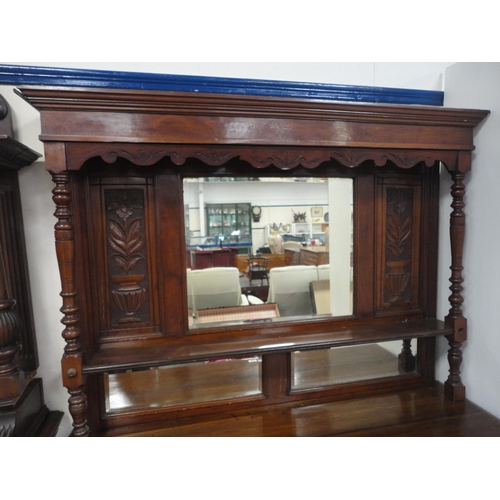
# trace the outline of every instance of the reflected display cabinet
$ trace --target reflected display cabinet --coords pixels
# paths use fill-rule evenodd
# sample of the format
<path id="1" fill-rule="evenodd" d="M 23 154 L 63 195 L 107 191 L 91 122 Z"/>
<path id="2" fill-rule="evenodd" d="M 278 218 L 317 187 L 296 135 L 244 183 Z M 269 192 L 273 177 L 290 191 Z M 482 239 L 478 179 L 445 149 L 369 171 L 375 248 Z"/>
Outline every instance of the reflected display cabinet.
<path id="1" fill-rule="evenodd" d="M 241 203 L 239 204 L 207 204 L 206 209 L 207 233 L 208 236 L 216 237 L 224 243 L 251 243 L 251 203 Z M 232 234 L 238 232 L 240 234 Z"/>
<path id="2" fill-rule="evenodd" d="M 46 165 L 54 180 L 55 241 L 61 276 L 65 348 L 62 358 L 62 380 L 70 395 L 69 404 L 75 436 L 128 434 L 134 426 L 161 425 L 180 418 L 199 418 L 229 410 L 255 408 L 317 398 L 332 399 L 433 384 L 436 336 L 444 336 L 449 342 L 449 375 L 444 388 L 448 399 L 464 400 L 465 388 L 461 380 L 462 344 L 467 338 L 467 323 L 463 313 L 462 251 L 465 231 L 464 179 L 471 166 L 474 128 L 488 115 L 487 111 L 415 106 L 342 103 L 310 99 L 173 92 L 78 88 L 24 87 L 16 91 L 40 112 Z M 216 313 L 203 312 L 211 323 L 193 325 L 190 286 L 193 272 L 186 272 L 183 178 L 252 178 L 263 177 L 311 177 L 348 179 L 352 186 L 353 234 L 350 315 L 284 316 L 274 304 L 236 306 L 237 315 L 225 323 Z M 436 318 L 439 186 L 440 170 L 446 168 L 452 179 L 449 222 L 451 257 L 449 311 L 445 318 Z M 320 266 L 311 266 L 310 282 L 320 279 Z M 330 232 L 335 227 L 334 214 L 330 213 Z M 337 258 L 330 252 L 330 267 Z"/>

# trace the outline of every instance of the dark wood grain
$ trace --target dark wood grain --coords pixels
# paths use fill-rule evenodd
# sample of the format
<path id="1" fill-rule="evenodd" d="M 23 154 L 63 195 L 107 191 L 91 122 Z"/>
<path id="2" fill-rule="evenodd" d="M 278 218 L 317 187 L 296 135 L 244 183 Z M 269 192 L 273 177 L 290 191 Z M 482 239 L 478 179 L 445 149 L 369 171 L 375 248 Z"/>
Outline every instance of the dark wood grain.
<path id="1" fill-rule="evenodd" d="M 303 350 L 345 346 L 360 343 L 368 343 L 447 335 L 451 330 L 445 327 L 443 322 L 436 320 L 420 320 L 414 321 L 389 323 L 383 322 L 352 326 L 342 326 L 335 330 L 328 330 L 320 333 L 308 332 L 297 333 L 284 338 L 281 333 L 275 334 L 268 330 L 266 335 L 239 336 L 237 343 L 230 339 L 219 339 L 212 337 L 196 337 L 183 341 L 174 340 L 168 343 L 157 343 L 153 345 L 144 345 L 139 349 L 135 346 L 101 350 L 88 357 L 84 370 L 85 374 L 100 373 L 114 369 L 131 369 L 171 364 L 212 360 L 221 357 L 235 357 L 268 353 L 289 352 L 293 350 Z"/>
<path id="2" fill-rule="evenodd" d="M 103 406 L 103 372 L 216 360 L 225 356 L 238 357 L 262 355 L 262 398 L 250 401 L 231 400 L 232 407 L 249 409 L 330 395 L 352 395 L 433 383 L 435 336 L 446 335 L 450 340 L 450 381 L 446 384 L 448 398 L 464 398 L 459 372 L 465 319 L 461 311 L 462 300 L 463 176 L 470 169 L 474 127 L 488 115 L 488 111 L 415 106 L 365 105 L 302 99 L 128 90 L 24 87 L 19 94 L 40 111 L 47 168 L 56 180 L 56 244 L 61 275 L 66 347 L 63 359 L 64 383 L 71 393 L 70 406 L 78 435 L 103 429 L 178 417 L 175 411 L 154 416 L 144 410 L 115 418 L 106 416 Z M 189 329 L 183 199 L 183 177 L 340 177 L 353 179 L 354 222 L 353 249 L 354 275 L 352 316 L 341 318 L 299 318 L 252 324 L 239 323 Z M 416 374 L 411 374 L 414 358 L 404 351 L 400 376 L 347 383 L 341 387 L 296 391 L 291 390 L 291 352 L 395 340 L 418 339 Z M 436 319 L 437 262 L 436 258 L 439 192 L 439 166 L 442 162 L 454 177 L 452 226 L 452 306 L 445 325 Z M 115 202 L 104 193 L 133 193 L 141 187 L 140 228 L 128 238 L 125 225 L 121 231 L 114 227 L 119 220 L 106 208 Z M 209 402 L 187 406 L 184 413 L 191 418 L 225 411 L 224 404 Z M 134 283 L 135 289 L 119 292 L 112 280 L 132 273 L 132 266 L 143 279 Z M 124 250 L 128 243 L 138 246 L 141 238 L 140 248 L 131 256 Z M 115 233 L 112 250 L 110 231 Z"/>
<path id="3" fill-rule="evenodd" d="M 317 437 L 321 436 L 372 437 L 500 437 L 500 421 L 468 401 L 452 402 L 444 397 L 442 385 L 428 388 L 410 388 L 362 398 L 332 401 L 318 400 L 307 404 L 295 402 L 272 407 L 233 412 L 210 417 L 192 418 L 184 422 L 174 421 L 169 424 L 154 424 L 110 430 L 103 434 L 109 436 L 164 437 L 170 436 L 187 437 Z"/>

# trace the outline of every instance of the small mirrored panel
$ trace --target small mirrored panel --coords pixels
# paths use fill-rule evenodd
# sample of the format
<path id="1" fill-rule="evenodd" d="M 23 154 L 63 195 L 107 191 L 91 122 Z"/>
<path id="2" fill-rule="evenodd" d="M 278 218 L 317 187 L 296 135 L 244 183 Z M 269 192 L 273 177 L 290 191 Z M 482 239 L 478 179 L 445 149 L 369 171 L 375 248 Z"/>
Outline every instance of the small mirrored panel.
<path id="1" fill-rule="evenodd" d="M 353 280 L 352 254 L 353 250 L 353 179 L 335 178 L 185 178 L 184 183 L 184 199 L 186 227 L 187 285 L 190 329 L 203 328 L 229 323 L 273 322 L 295 318 L 300 319 L 316 317 L 348 316 L 352 314 Z"/>
<path id="2" fill-rule="evenodd" d="M 104 374 L 104 387 L 106 412 L 111 413 L 167 407 L 262 395 L 261 378 L 261 355 L 242 359 L 223 359 L 201 363 L 194 363 L 159 367 L 143 370 Z"/>
<path id="3" fill-rule="evenodd" d="M 368 380 L 397 376 L 416 372 L 416 339 L 407 341 L 395 341 L 342 347 L 312 351 L 296 352 L 292 353 L 292 389 L 302 390 Z"/>

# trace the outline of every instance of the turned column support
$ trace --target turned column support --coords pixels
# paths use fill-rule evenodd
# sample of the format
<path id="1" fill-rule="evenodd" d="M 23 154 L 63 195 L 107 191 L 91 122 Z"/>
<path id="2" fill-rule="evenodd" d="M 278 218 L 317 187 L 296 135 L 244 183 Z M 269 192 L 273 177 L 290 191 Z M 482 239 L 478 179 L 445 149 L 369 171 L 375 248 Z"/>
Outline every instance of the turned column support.
<path id="1" fill-rule="evenodd" d="M 68 171 L 56 172 L 51 172 L 53 180 L 56 186 L 53 190 L 53 198 L 56 208 L 54 215 L 57 219 L 55 226 L 55 240 L 57 257 L 61 278 L 61 295 L 63 304 L 60 310 L 63 314 L 62 322 L 65 327 L 62 334 L 66 343 L 62 360 L 62 371 L 63 385 L 67 388 L 70 395 L 69 402 L 69 411 L 73 418 L 73 436 L 89 436 L 89 429 L 86 418 L 87 400 L 85 392 L 85 380 L 82 369 L 82 360 L 83 350 L 80 342 L 79 309 L 76 301 L 75 268 L 75 252 L 74 231 L 71 207 L 72 195 L 70 187 L 70 180 Z"/>
<path id="2" fill-rule="evenodd" d="M 453 329 L 453 333 L 447 336 L 450 348 L 448 352 L 449 375 L 444 385 L 446 398 L 456 401 L 465 400 L 465 389 L 460 376 L 460 369 L 462 361 L 462 343 L 467 339 L 467 319 L 463 316 L 462 305 L 464 301 L 462 294 L 463 288 L 462 284 L 464 280 L 462 275 L 463 267 L 462 263 L 465 232 L 465 214 L 463 210 L 465 206 L 464 199 L 466 191 L 464 182 L 465 174 L 470 168 L 470 153 L 461 157 L 462 163 L 457 170 L 451 171 L 453 183 L 451 187 L 452 204 L 451 202 L 452 211 L 450 219 L 451 267 L 450 287 L 451 295 L 449 296 L 450 308 L 449 312 L 445 319 L 445 324 Z"/>
<path id="3" fill-rule="evenodd" d="M 411 339 L 404 339 L 403 342 L 402 350 L 398 357 L 398 370 L 400 374 L 411 373 L 415 371 L 416 365 L 416 356 L 413 354 L 411 346 Z"/>
<path id="4" fill-rule="evenodd" d="M 17 312 L 15 309 L 16 301 L 10 297 L 7 284 L 7 277 L 3 253 L 3 248 L 0 241 L 0 396 L 0 400 L 11 402 L 18 398 L 22 391 L 20 384 L 20 371 L 16 360 L 17 354 L 21 349 L 20 338 L 21 321 Z"/>

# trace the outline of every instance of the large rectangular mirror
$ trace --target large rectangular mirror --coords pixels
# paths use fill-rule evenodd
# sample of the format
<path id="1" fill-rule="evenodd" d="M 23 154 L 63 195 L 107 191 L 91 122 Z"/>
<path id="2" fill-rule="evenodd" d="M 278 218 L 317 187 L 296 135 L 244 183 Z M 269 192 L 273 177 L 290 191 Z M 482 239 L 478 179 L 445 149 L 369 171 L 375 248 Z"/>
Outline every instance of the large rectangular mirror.
<path id="1" fill-rule="evenodd" d="M 204 328 L 227 322 L 271 322 L 302 318 L 350 316 L 353 309 L 353 180 L 348 178 L 239 178 L 220 177 L 216 178 L 184 178 L 184 195 L 189 322 L 191 329 Z"/>

